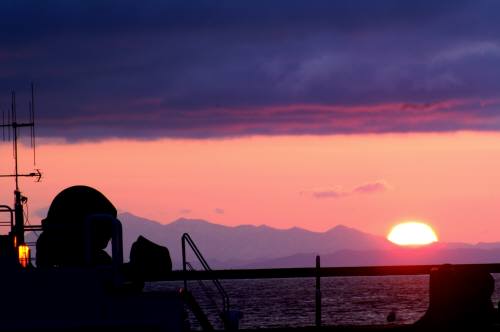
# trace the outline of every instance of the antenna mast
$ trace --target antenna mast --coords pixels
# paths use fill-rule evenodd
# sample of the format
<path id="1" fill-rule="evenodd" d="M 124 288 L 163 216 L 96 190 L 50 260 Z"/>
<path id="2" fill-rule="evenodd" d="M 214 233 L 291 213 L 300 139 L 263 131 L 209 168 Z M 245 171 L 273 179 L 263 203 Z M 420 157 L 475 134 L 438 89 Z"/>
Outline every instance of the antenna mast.
<path id="1" fill-rule="evenodd" d="M 35 171 L 30 173 L 19 173 L 18 166 L 18 140 L 20 136 L 20 128 L 30 128 L 30 137 L 31 147 L 33 150 L 33 162 L 36 166 L 35 140 L 34 101 L 34 86 L 31 82 L 31 99 L 29 103 L 29 122 L 17 122 L 16 97 L 14 90 L 11 94 L 11 107 L 10 112 L 7 112 L 7 122 L 5 117 L 5 113 L 2 114 L 2 121 L 3 139 L 5 142 L 6 138 L 5 132 L 7 129 L 7 141 L 12 137 L 13 151 L 13 156 L 15 165 L 14 170 L 14 174 L 8 174 L 0 175 L 0 177 L 14 177 L 15 181 L 14 202 L 15 220 L 12 232 L 15 238 L 14 241 L 16 247 L 24 243 L 24 215 L 23 204 L 27 201 L 27 197 L 23 196 L 19 189 L 19 177 L 34 177 L 38 183 L 42 176 L 42 175 L 39 169 L 35 169 Z"/>

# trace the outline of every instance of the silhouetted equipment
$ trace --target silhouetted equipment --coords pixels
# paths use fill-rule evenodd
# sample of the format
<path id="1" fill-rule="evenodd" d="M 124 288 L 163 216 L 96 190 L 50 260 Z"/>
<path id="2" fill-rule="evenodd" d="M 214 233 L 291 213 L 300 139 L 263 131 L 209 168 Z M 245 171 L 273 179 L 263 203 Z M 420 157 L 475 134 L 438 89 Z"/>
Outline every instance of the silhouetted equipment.
<path id="1" fill-rule="evenodd" d="M 84 331 L 105 329 L 111 331 L 182 331 L 184 307 L 179 292 L 140 292 L 124 273 L 122 227 L 113 204 L 97 190 L 86 186 L 76 186 L 65 189 L 54 198 L 43 225 L 30 225 L 29 218 L 24 214 L 27 198 L 20 193 L 19 184 L 20 177 L 34 177 L 39 181 L 42 175 L 38 169 L 30 173 L 20 173 L 18 167 L 18 141 L 23 127 L 31 130 L 31 145 L 33 149 L 33 161 L 35 165 L 35 126 L 34 89 L 32 84 L 28 122 L 17 121 L 16 96 L 12 91 L 11 111 L 2 114 L 3 139 L 12 140 L 14 163 L 13 173 L 0 175 L 3 179 L 7 177 L 15 179 L 14 206 L 0 205 L 0 227 L 8 228 L 9 233 L 0 237 L 0 282 L 3 301 L 0 301 L 0 331 Z M 165 258 L 154 250 L 147 250 L 138 257 L 145 272 L 166 264 L 171 268 L 170 256 L 159 265 L 157 257 Z M 30 231 L 42 231 L 37 243 L 37 267 L 31 264 L 30 243 L 25 242 L 24 233 Z M 105 250 L 111 239 L 111 257 Z M 156 260 L 148 265 L 151 256 Z M 168 249 L 162 248 L 162 254 Z"/>
<path id="2" fill-rule="evenodd" d="M 455 326 L 459 327 L 468 326 L 482 326 L 491 324 L 495 318 L 496 314 L 491 299 L 494 288 L 494 280 L 490 273 L 484 270 L 469 268 L 458 268 L 452 265 L 444 265 L 440 267 L 432 270 L 430 276 L 429 301 L 429 306 L 427 311 L 423 317 L 417 322 L 417 326 L 423 325 L 427 326 Z"/>
<path id="3" fill-rule="evenodd" d="M 111 264 L 111 257 L 104 251 L 112 236 L 112 225 L 109 218 L 100 218 L 99 215 L 109 215 L 116 219 L 117 212 L 112 203 L 101 193 L 95 189 L 87 186 L 74 186 L 65 189 L 56 196 L 50 205 L 47 216 L 42 222 L 42 231 L 37 242 L 36 262 L 38 267 L 71 266 L 80 266 L 87 265 L 86 258 L 87 245 L 90 247 L 92 265 Z M 96 216 L 89 222 L 91 216 Z"/>
<path id="4" fill-rule="evenodd" d="M 169 251 L 167 248 L 154 243 L 140 235 L 137 240 L 132 244 L 130 255 L 130 263 L 133 276 L 134 279 L 140 281 L 155 280 L 159 280 L 167 278 L 172 270 L 172 263 Z"/>
<path id="5" fill-rule="evenodd" d="M 36 169 L 32 172 L 28 173 L 19 173 L 18 164 L 18 141 L 20 137 L 20 129 L 25 128 L 30 128 L 30 141 L 33 152 L 33 164 L 36 165 L 35 138 L 35 102 L 34 85 L 31 83 L 31 99 L 28 104 L 29 106 L 29 120 L 26 122 L 19 122 L 17 118 L 17 112 L 16 95 L 13 90 L 11 94 L 11 108 L 6 117 L 5 112 L 2 113 L 2 136 L 3 140 L 12 140 L 14 164 L 14 170 L 13 174 L 2 174 L 0 177 L 11 177 L 15 180 L 14 203 L 14 208 L 10 210 L 14 215 L 12 228 L 8 236 L 10 237 L 16 252 L 19 251 L 20 255 L 28 253 L 23 246 L 25 244 L 24 233 L 27 229 L 34 230 L 38 227 L 25 226 L 24 210 L 24 206 L 27 202 L 27 197 L 23 196 L 19 188 L 19 177 L 33 177 L 40 181 L 42 175 L 40 170 Z M 26 260 L 23 260 L 23 266 L 30 266 L 26 264 Z M 0 210 L 0 212 L 6 212 L 6 210 Z M 28 262 L 30 257 L 26 257 Z"/>

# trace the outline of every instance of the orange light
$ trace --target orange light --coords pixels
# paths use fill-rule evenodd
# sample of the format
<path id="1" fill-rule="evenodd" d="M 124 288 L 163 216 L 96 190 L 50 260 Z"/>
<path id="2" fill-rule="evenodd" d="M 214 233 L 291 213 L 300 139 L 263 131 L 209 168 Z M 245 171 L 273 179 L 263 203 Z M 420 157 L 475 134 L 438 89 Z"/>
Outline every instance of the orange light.
<path id="1" fill-rule="evenodd" d="M 29 266 L 30 260 L 30 249 L 27 244 L 23 244 L 18 247 L 18 254 L 19 262 L 21 265 L 21 266 L 25 268 Z"/>

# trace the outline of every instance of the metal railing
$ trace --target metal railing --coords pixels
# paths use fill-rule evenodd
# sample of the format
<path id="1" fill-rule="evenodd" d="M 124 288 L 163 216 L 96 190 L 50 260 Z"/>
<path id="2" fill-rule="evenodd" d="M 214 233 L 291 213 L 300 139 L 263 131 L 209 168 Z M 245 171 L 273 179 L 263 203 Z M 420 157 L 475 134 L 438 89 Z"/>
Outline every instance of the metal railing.
<path id="1" fill-rule="evenodd" d="M 430 275 L 433 270 L 443 267 L 443 264 L 425 265 L 372 266 L 336 267 L 321 267 L 319 256 L 316 259 L 316 267 L 306 268 L 284 268 L 262 269 L 238 269 L 224 270 L 190 271 L 186 270 L 180 271 L 172 271 L 169 280 L 189 280 L 236 279 L 262 279 L 285 278 L 315 278 L 316 282 L 315 293 L 315 326 L 320 327 L 322 323 L 321 277 L 347 277 L 370 276 L 389 276 L 422 275 Z M 500 264 L 496 263 L 488 264 L 450 264 L 455 271 L 481 271 L 491 273 L 500 273 Z"/>
<path id="2" fill-rule="evenodd" d="M 211 304 L 214 308 L 217 308 L 218 306 L 216 302 L 212 296 L 213 294 L 210 289 L 210 288 L 205 285 L 205 283 L 203 283 L 203 280 L 197 280 L 197 282 L 200 288 L 205 294 Z M 187 263 L 187 267 L 189 271 L 195 271 L 194 267 L 188 262 Z M 223 320 L 224 319 L 226 318 L 223 316 L 223 312 L 219 312 L 219 314 Z"/>
<path id="3" fill-rule="evenodd" d="M 10 229 L 12 229 L 14 225 L 14 210 L 10 207 L 6 205 L 0 205 L 0 213 L 9 213 L 10 215 L 10 220 L 6 221 L 4 220 L 0 220 L 0 226 L 6 227 L 10 227 Z"/>
<path id="4" fill-rule="evenodd" d="M 182 251 L 183 271 L 183 275 L 187 277 L 188 268 L 192 268 L 192 265 L 187 261 L 186 256 L 186 243 L 190 247 L 193 252 L 202 266 L 205 272 L 211 273 L 213 271 L 208 264 L 198 248 L 187 232 L 182 235 Z M 222 299 L 223 307 L 221 317 L 223 317 L 228 312 L 230 307 L 229 302 L 229 298 L 225 290 L 217 278 L 213 277 L 214 278 L 209 278 L 213 283 L 215 287 L 219 293 Z M 188 279 L 184 278 L 184 288 L 187 292 L 187 283 Z M 192 270 L 189 272 L 198 272 Z"/>
<path id="5" fill-rule="evenodd" d="M 432 269 L 440 267 L 443 264 L 435 264 L 431 265 L 409 265 L 387 266 L 367 266 L 345 267 L 320 267 L 319 273 L 314 267 L 306 268 L 281 268 L 259 269 L 239 269 L 221 270 L 199 271 L 172 271 L 168 280 L 194 280 L 201 279 L 205 280 L 218 279 L 262 279 L 285 278 L 293 278 L 316 277 L 317 273 L 322 277 L 368 276 L 416 275 L 429 275 Z M 496 263 L 490 264 L 452 264 L 455 269 L 476 269 L 485 271 L 491 273 L 500 273 L 500 264 Z"/>

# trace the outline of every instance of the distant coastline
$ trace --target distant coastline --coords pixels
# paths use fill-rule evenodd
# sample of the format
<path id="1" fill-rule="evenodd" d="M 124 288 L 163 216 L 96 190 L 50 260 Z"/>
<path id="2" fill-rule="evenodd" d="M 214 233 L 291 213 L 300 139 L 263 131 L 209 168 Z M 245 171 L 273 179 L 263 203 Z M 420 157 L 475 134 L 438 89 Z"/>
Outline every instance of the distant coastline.
<path id="1" fill-rule="evenodd" d="M 340 225 L 322 233 L 308 231 L 300 228 L 293 228 L 286 230 L 276 229 L 266 226 L 254 226 L 248 225 L 231 227 L 215 224 L 204 220 L 186 219 L 179 219 L 169 224 L 163 224 L 127 213 L 118 215 L 124 226 L 124 250 L 128 253 L 132 242 L 141 234 L 154 241 L 168 247 L 174 260 L 174 268 L 180 268 L 180 262 L 176 260 L 180 255 L 180 240 L 182 233 L 188 232 L 196 241 L 213 268 L 260 268 L 305 267 L 314 265 L 314 257 L 318 254 L 322 256 L 322 266 L 396 265 L 411 264 L 434 264 L 453 263 L 457 264 L 478 263 L 492 263 L 500 261 L 500 243 L 480 243 L 476 244 L 458 243 L 439 243 L 419 248 L 407 248 L 394 245 L 382 237 L 366 233 L 355 229 Z"/>

